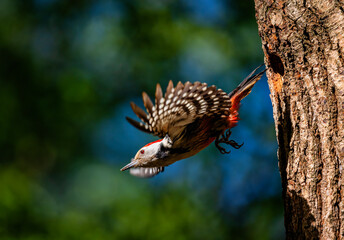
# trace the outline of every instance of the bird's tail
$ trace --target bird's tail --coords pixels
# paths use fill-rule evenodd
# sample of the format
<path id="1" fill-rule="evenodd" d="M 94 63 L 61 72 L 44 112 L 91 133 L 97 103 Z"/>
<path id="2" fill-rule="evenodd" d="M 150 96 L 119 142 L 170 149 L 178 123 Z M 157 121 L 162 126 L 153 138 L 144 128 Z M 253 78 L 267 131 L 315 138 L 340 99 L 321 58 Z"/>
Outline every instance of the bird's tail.
<path id="1" fill-rule="evenodd" d="M 256 73 L 258 69 L 262 67 L 263 65 L 263 64 L 259 66 L 248 75 L 233 91 L 229 93 L 229 97 L 230 97 L 232 103 L 232 107 L 230 108 L 237 110 L 239 106 L 241 100 L 244 98 L 251 92 L 252 88 L 256 82 L 260 79 L 263 74 L 265 73 L 266 69 L 263 70 L 258 73 Z"/>

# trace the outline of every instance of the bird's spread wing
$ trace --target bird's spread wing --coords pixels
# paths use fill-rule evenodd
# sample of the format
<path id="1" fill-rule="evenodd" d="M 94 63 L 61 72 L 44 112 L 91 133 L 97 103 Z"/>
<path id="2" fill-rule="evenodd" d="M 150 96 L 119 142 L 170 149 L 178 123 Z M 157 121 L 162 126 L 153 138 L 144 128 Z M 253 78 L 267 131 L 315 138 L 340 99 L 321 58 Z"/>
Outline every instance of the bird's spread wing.
<path id="1" fill-rule="evenodd" d="M 143 102 L 146 109 L 147 113 L 134 103 L 130 103 L 134 112 L 141 120 L 141 122 L 136 121 L 128 117 L 127 120 L 135 127 L 145 132 L 161 137 L 164 137 L 167 133 L 173 141 L 185 128 L 189 124 L 195 121 L 195 119 L 208 115 L 209 116 L 213 116 L 228 117 L 231 105 L 231 101 L 228 95 L 224 91 L 213 86 L 208 87 L 206 83 L 197 82 L 193 83 L 187 82 L 183 85 L 180 81 L 174 88 L 172 81 L 170 81 L 163 97 L 162 89 L 158 83 L 156 87 L 155 100 L 155 106 L 152 102 L 148 95 L 143 91 Z"/>

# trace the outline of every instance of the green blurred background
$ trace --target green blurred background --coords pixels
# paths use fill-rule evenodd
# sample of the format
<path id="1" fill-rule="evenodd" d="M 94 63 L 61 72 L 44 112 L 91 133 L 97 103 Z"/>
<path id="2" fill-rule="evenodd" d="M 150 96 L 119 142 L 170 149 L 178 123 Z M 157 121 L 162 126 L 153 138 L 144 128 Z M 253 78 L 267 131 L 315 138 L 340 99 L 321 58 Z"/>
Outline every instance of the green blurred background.
<path id="1" fill-rule="evenodd" d="M 252 92 L 243 102 L 241 109 L 241 122 L 233 131 L 232 138 L 239 143 L 245 142 L 244 147 L 224 156 L 212 145 L 196 156 L 167 167 L 164 173 L 150 179 L 138 179 L 118 170 L 129 161 L 139 148 L 156 138 L 138 131 L 125 121 L 125 116 L 134 117 L 128 102 L 133 101 L 142 106 L 140 95 L 143 90 L 152 96 L 157 82 L 165 88 L 168 81 L 200 81 L 215 85 L 229 92 L 252 70 L 264 61 L 255 21 L 253 1 L 197 0 L 174 1 L 170 0 L 73 0 L 0 0 L 0 7 L 0 188 L 0 239 L 219 239 L 284 239 L 281 187 L 276 154 L 276 143 L 269 92 L 265 77 L 257 83 Z"/>

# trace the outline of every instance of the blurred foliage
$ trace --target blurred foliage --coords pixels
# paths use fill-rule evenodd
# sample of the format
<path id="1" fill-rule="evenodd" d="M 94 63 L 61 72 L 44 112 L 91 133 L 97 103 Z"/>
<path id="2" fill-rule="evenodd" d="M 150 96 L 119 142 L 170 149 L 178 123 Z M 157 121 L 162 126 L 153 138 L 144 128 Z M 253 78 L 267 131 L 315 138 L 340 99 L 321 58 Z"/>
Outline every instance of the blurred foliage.
<path id="1" fill-rule="evenodd" d="M 165 172 L 152 179 L 137 179 L 119 171 L 120 167 L 129 161 L 139 147 L 156 138 L 137 131 L 125 122 L 124 115 L 132 115 L 129 105 L 130 100 L 140 103 L 141 90 L 153 94 L 157 81 L 165 87 L 169 79 L 176 81 L 203 81 L 229 91 L 235 87 L 249 72 L 264 60 L 255 22 L 253 1 L 195 0 L 176 1 L 168 0 L 74 0 L 1 0 L 0 6 L 0 149 L 2 154 L 0 164 L 0 239 L 240 239 L 280 239 L 284 237 L 280 182 L 277 165 L 275 136 L 268 88 L 264 78 L 255 87 L 251 95 L 245 99 L 241 111 L 242 122 L 233 131 L 233 138 L 239 142 L 245 141 L 244 147 L 224 156 L 211 146 L 196 156 L 168 167 Z"/>

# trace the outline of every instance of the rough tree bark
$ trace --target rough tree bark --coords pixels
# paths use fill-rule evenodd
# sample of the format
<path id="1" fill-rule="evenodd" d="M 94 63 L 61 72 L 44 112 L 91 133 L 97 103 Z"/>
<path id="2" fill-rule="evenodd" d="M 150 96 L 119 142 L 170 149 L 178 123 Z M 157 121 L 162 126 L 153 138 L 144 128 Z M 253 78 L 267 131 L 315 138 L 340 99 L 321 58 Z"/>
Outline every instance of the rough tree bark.
<path id="1" fill-rule="evenodd" d="M 279 146 L 278 152 L 280 173 L 282 181 L 285 215 L 286 239 L 344 239 L 344 140 L 344 0 L 255 0 L 256 8 L 256 16 L 265 56 L 265 62 L 268 68 L 267 73 L 273 107 L 276 132 Z"/>

